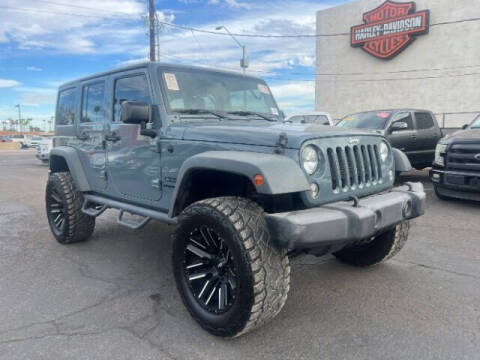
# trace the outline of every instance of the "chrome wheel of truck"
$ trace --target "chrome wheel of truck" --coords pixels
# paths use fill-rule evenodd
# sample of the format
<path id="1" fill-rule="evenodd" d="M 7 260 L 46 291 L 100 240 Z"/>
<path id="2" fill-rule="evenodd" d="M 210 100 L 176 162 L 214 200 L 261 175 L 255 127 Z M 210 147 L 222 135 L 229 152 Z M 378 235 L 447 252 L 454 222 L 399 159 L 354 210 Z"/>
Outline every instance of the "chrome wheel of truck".
<path id="1" fill-rule="evenodd" d="M 173 257 L 173 268 L 177 287 L 185 305 L 193 317 L 203 328 L 217 336 L 231 337 L 241 335 L 263 324 L 277 315 L 285 304 L 289 290 L 290 268 L 286 250 L 277 248 L 270 244 L 268 231 L 261 207 L 247 199 L 235 197 L 223 197 L 199 201 L 186 208 L 179 217 L 179 224 L 174 234 Z"/>

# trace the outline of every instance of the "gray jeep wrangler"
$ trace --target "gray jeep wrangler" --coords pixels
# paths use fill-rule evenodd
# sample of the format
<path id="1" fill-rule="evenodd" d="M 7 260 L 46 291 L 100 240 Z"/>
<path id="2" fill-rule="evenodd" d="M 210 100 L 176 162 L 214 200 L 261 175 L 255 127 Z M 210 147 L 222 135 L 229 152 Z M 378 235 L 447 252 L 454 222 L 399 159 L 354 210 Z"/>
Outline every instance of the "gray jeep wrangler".
<path id="1" fill-rule="evenodd" d="M 265 82 L 260 79 L 234 73 L 158 63 L 145 63 L 88 77 L 62 85 L 58 92 L 54 145 L 50 157 L 50 173 L 46 189 L 46 212 L 53 235 L 63 245 L 87 240 L 94 232 L 95 218 L 108 209 L 118 209 L 117 223 L 131 229 L 140 229 L 153 219 L 175 225 L 172 260 L 176 284 L 185 305 L 195 320 L 204 328 L 215 335 L 230 337 L 244 334 L 276 316 L 285 304 L 290 284 L 289 258 L 307 253 L 319 256 L 331 253 L 341 261 L 354 266 L 370 266 L 391 258 L 405 245 L 409 230 L 409 220 L 424 214 L 425 194 L 421 184 L 409 183 L 394 188 L 394 171 L 409 171 L 410 165 L 405 155 L 391 146 L 382 135 L 310 124 L 290 125 L 283 123 L 283 116 Z"/>

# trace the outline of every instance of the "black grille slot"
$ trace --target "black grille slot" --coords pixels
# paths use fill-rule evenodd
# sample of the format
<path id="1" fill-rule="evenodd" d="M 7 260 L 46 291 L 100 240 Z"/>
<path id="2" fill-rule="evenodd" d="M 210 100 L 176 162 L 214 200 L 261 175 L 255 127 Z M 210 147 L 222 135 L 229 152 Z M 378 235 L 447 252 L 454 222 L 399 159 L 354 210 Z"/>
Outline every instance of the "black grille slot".
<path id="1" fill-rule="evenodd" d="M 332 184 L 332 189 L 336 191 L 343 190 L 349 190 L 366 185 L 376 184 L 382 177 L 381 163 L 378 145 L 355 145 L 349 146 L 332 148 L 328 148 L 326 152 L 331 174 Z"/>
<path id="2" fill-rule="evenodd" d="M 452 170 L 475 171 L 477 172 L 480 171 L 480 145 L 474 144 L 455 144 L 448 150 L 447 157 L 447 168 Z"/>

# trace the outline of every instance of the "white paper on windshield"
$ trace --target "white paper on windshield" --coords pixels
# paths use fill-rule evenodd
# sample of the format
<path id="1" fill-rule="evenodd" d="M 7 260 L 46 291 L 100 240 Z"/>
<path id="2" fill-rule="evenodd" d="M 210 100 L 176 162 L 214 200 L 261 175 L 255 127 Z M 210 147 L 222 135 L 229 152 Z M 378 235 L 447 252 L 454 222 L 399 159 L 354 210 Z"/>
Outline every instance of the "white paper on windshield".
<path id="1" fill-rule="evenodd" d="M 278 109 L 274 107 L 270 107 L 272 108 L 270 109 L 272 114 L 277 115 L 279 115 Z"/>
<path id="2" fill-rule="evenodd" d="M 268 87 L 266 85 L 259 83 L 257 86 L 259 91 L 264 94 L 270 95 L 270 93 Z"/>
<path id="3" fill-rule="evenodd" d="M 166 83 L 168 89 L 174 91 L 178 91 L 180 90 L 179 87 L 176 77 L 176 75 L 172 73 L 164 73 L 164 76 Z"/>

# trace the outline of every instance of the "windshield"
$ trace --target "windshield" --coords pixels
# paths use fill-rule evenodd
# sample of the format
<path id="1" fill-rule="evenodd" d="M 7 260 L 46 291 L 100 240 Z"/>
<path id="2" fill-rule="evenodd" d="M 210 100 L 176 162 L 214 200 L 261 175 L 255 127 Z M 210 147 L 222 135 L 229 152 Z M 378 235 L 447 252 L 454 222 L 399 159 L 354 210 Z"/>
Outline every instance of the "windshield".
<path id="1" fill-rule="evenodd" d="M 472 123 L 470 126 L 470 128 L 480 128 L 480 114 Z"/>
<path id="2" fill-rule="evenodd" d="M 387 122 L 391 115 L 391 111 L 374 111 L 370 112 L 359 113 L 350 115 L 343 118 L 336 126 L 348 128 L 373 129 L 378 130 L 385 129 Z"/>
<path id="3" fill-rule="evenodd" d="M 204 110 L 228 113 L 241 111 L 248 112 L 253 112 L 272 116 L 278 116 L 280 112 L 268 87 L 263 81 L 256 79 L 241 76 L 205 71 L 172 70 L 160 72 L 161 81 L 163 82 L 166 92 L 169 110 L 172 112 L 186 110 Z"/>
<path id="4" fill-rule="evenodd" d="M 294 115 L 289 118 L 288 121 L 293 123 L 296 124 L 302 124 L 309 123 L 314 124 L 329 125 L 329 121 L 327 116 L 323 115 Z"/>

